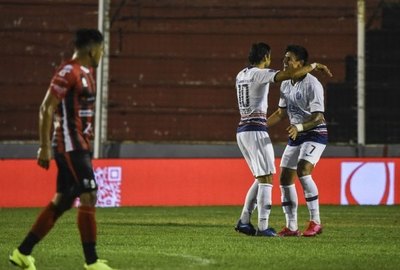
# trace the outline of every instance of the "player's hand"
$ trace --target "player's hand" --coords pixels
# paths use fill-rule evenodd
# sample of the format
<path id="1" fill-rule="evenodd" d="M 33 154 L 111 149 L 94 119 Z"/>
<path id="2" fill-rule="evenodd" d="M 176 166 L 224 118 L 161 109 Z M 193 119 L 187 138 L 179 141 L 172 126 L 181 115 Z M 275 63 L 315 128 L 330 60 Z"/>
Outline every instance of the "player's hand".
<path id="1" fill-rule="evenodd" d="M 293 140 L 295 140 L 296 139 L 298 134 L 298 131 L 296 127 L 297 126 L 291 125 L 287 128 L 285 129 L 288 131 L 289 137 Z"/>
<path id="2" fill-rule="evenodd" d="M 321 71 L 325 73 L 330 77 L 333 77 L 333 75 L 327 66 L 324 65 L 319 63 L 316 63 L 315 71 L 316 70 Z"/>
<path id="3" fill-rule="evenodd" d="M 43 146 L 38 149 L 37 158 L 37 164 L 41 167 L 47 170 L 48 170 L 50 166 L 51 154 L 51 147 L 47 146 Z"/>

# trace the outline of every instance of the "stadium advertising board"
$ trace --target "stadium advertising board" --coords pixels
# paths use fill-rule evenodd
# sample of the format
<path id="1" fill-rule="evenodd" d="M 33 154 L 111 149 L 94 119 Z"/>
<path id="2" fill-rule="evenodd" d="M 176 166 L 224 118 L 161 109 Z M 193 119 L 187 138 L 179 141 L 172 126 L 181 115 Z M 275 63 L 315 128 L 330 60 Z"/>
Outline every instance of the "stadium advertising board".
<path id="1" fill-rule="evenodd" d="M 98 207 L 140 206 L 241 205 L 248 189 L 252 183 L 253 179 L 243 159 L 108 159 L 106 160 L 94 160 L 94 168 L 96 179 L 99 185 L 98 202 Z M 325 158 L 321 159 L 314 171 L 313 176 L 318 186 L 321 204 L 344 205 L 355 205 L 400 204 L 400 180 L 395 176 L 400 166 L 400 159 L 392 159 L 388 158 L 376 159 Z M 46 205 L 53 195 L 55 189 L 56 169 L 53 161 L 48 172 L 36 166 L 36 160 L 0 160 L 1 177 L 0 184 L 0 207 L 37 207 Z M 277 175 L 274 180 L 273 197 L 273 205 L 280 205 L 280 193 Z M 299 199 L 299 204 L 305 204 L 304 198 L 300 194 Z M 299 194 L 303 192 L 297 180 L 296 184 Z M 276 164 L 278 169 L 280 160 L 276 159 Z"/>

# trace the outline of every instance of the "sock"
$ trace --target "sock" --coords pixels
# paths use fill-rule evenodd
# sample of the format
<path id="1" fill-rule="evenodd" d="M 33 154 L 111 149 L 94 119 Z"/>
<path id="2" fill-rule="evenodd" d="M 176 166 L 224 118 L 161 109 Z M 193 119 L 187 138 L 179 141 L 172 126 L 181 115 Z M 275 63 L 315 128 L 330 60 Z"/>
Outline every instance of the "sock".
<path id="1" fill-rule="evenodd" d="M 31 254 L 34 247 L 39 241 L 45 237 L 52 228 L 57 220 L 62 214 L 57 212 L 55 205 L 51 201 L 41 212 L 37 218 L 30 231 L 25 238 L 21 244 L 18 248 L 21 253 L 25 255 Z"/>
<path id="2" fill-rule="evenodd" d="M 269 216 L 271 211 L 272 197 L 272 184 L 260 183 L 258 185 L 257 201 L 258 213 L 258 228 L 262 231 L 268 229 L 268 224 Z"/>
<path id="3" fill-rule="evenodd" d="M 248 191 L 245 199 L 245 203 L 241 214 L 240 219 L 242 223 L 246 224 L 250 223 L 250 217 L 256 206 L 257 201 L 258 183 L 256 179 Z"/>
<path id="4" fill-rule="evenodd" d="M 96 262 L 98 258 L 97 255 L 95 245 L 96 247 L 96 240 L 97 232 L 95 216 L 95 207 L 87 206 L 80 206 L 78 209 L 77 221 L 81 239 L 85 260 L 88 265 Z"/>
<path id="5" fill-rule="evenodd" d="M 316 222 L 314 223 L 320 224 L 319 204 L 318 193 L 318 189 L 314 181 L 311 176 L 312 175 L 307 175 L 299 178 L 303 188 L 306 201 L 307 205 L 310 215 L 310 220 Z"/>
<path id="6" fill-rule="evenodd" d="M 298 199 L 296 189 L 294 184 L 286 186 L 282 185 L 281 186 L 281 196 L 282 208 L 285 215 L 286 221 L 286 227 L 290 229 L 291 231 L 295 231 L 298 229 L 297 218 Z"/>

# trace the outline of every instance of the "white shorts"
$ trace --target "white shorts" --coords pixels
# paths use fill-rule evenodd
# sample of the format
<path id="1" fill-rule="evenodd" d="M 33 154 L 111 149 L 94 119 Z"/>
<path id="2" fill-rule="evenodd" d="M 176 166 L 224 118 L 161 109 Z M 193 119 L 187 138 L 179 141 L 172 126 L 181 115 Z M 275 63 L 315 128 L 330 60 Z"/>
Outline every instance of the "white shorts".
<path id="1" fill-rule="evenodd" d="M 297 164 L 300 159 L 306 160 L 311 163 L 315 166 L 319 160 L 323 152 L 327 145 L 311 141 L 307 141 L 298 146 L 291 146 L 287 145 L 282 156 L 281 160 L 280 167 L 283 167 L 291 169 L 297 169 Z"/>
<path id="2" fill-rule="evenodd" d="M 276 172 L 274 161 L 274 152 L 272 144 L 268 133 L 264 131 L 249 131 L 245 132 L 241 132 L 237 133 L 237 142 L 240 149 L 252 173 L 255 177 L 273 174 Z"/>

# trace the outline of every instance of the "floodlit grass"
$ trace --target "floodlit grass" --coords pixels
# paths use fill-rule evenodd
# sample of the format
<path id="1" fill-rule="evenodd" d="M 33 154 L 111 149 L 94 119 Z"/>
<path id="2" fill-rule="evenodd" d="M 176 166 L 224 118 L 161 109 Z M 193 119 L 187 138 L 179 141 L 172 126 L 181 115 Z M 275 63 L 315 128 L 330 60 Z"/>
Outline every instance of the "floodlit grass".
<path id="1" fill-rule="evenodd" d="M 304 269 L 352 269 L 400 269 L 400 206 L 363 207 L 359 206 L 321 206 L 321 214 L 325 231 L 315 238 L 275 238 L 249 237 L 235 232 L 233 228 L 241 211 L 241 207 L 142 207 L 101 209 L 97 209 L 98 231 L 98 252 L 101 258 L 108 259 L 111 266 L 122 270 L 135 269 L 263 269 L 267 270 Z M 71 210 L 60 219 L 53 230 L 35 249 L 33 254 L 38 270 L 68 270 L 83 269 L 83 259 L 76 222 L 76 210 Z M 0 270 L 16 269 L 8 263 L 8 253 L 19 244 L 39 212 L 39 209 L 0 209 Z M 278 230 L 284 225 L 284 217 L 281 208 L 274 205 L 270 219 L 270 225 Z M 304 206 L 299 208 L 299 223 L 304 230 L 309 213 Z"/>

